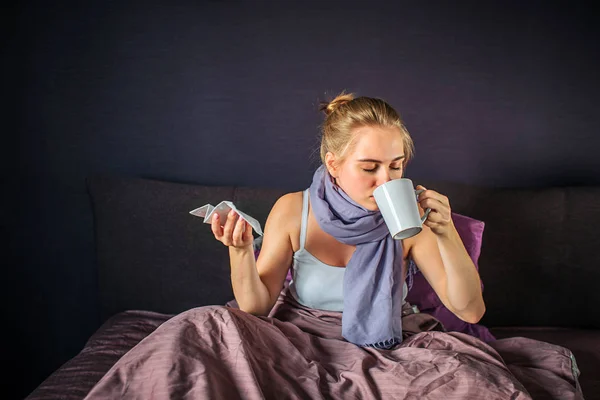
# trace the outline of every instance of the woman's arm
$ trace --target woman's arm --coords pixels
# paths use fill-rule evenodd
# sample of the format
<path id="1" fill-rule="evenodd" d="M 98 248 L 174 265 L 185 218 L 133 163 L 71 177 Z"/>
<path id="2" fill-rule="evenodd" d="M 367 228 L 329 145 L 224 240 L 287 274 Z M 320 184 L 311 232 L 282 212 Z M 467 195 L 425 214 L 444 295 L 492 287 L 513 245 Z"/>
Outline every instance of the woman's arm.
<path id="1" fill-rule="evenodd" d="M 291 244 L 289 231 L 291 207 L 295 194 L 288 194 L 279 199 L 272 208 L 265 226 L 262 246 L 259 259 L 255 261 L 253 246 L 252 228 L 248 223 L 239 218 L 236 212 L 229 213 L 225 226 L 221 227 L 217 219 L 213 221 L 212 226 L 215 237 L 229 247 L 232 287 L 237 303 L 242 310 L 255 315 L 267 315 L 272 308 L 283 285 L 287 271 L 291 263 L 293 251 Z"/>
<path id="2" fill-rule="evenodd" d="M 485 306 L 482 295 L 479 275 L 452 221 L 449 203 L 447 198 L 431 190 L 426 190 L 419 198 L 420 206 L 433 208 L 424 224 L 422 232 L 412 238 L 405 240 L 406 245 L 409 246 L 409 254 L 446 307 L 461 319 L 470 323 L 477 323 L 485 313 Z"/>

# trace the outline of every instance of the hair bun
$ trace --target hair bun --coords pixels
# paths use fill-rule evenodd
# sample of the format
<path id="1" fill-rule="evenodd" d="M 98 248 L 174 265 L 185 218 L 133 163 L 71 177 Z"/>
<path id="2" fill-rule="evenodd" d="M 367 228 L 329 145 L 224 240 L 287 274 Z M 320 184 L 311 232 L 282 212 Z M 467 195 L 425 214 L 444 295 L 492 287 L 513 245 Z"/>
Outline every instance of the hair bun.
<path id="1" fill-rule="evenodd" d="M 322 111 L 324 111 L 327 116 L 331 115 L 335 111 L 341 106 L 346 103 L 347 103 L 355 98 L 352 93 L 347 94 L 344 92 L 342 92 L 331 101 L 327 103 L 322 103 L 320 109 Z"/>

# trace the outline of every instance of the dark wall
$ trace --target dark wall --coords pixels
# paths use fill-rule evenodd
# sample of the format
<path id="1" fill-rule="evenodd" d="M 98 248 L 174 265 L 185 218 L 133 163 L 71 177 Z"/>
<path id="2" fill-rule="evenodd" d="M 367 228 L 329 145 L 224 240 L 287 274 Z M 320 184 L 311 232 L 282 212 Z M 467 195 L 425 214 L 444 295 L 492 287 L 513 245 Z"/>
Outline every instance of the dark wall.
<path id="1" fill-rule="evenodd" d="M 388 100 L 403 116 L 416 144 L 416 155 L 407 176 L 493 186 L 600 185 L 599 88 L 598 28 L 585 2 L 549 6 L 543 2 L 500 2 L 495 6 L 450 6 L 448 1 L 426 6 L 342 1 L 268 2 L 232 1 L 139 3 L 87 1 L 69 5 L 28 1 L 4 10 L 4 107 L 7 135 L 4 159 L 3 235 L 7 236 L 3 313 L 13 374 L 7 378 L 17 394 L 26 395 L 52 371 L 78 352 L 99 323 L 91 210 L 84 179 L 95 174 L 148 177 L 206 184 L 251 185 L 297 189 L 307 186 L 317 161 L 318 128 L 323 116 L 317 112 L 319 102 L 343 89 Z"/>

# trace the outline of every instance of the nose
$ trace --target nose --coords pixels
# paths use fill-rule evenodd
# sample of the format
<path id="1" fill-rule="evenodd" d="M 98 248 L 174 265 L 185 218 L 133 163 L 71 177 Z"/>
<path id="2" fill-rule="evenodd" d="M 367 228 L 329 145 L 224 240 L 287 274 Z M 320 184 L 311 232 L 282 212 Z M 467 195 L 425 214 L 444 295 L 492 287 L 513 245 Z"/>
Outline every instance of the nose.
<path id="1" fill-rule="evenodd" d="M 380 168 L 379 172 L 377 176 L 376 185 L 379 186 L 391 180 L 390 174 L 388 169 L 384 168 Z"/>

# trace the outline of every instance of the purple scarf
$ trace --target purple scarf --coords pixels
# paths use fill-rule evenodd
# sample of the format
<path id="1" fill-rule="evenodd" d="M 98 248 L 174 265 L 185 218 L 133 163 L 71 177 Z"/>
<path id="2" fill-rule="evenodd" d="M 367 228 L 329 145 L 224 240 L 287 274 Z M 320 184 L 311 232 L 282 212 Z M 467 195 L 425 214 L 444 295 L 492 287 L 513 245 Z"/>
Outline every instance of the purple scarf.
<path id="1" fill-rule="evenodd" d="M 403 298 L 402 263 L 402 250 L 401 241 L 394 240 L 391 236 L 380 212 L 368 210 L 354 202 L 342 189 L 333 184 L 332 178 L 323 164 L 316 170 L 309 190 L 312 210 L 321 229 L 343 243 L 357 247 L 346 267 L 343 286 L 344 300 L 344 309 L 342 319 L 342 333 L 345 339 L 357 345 L 381 348 L 389 348 L 402 341 L 401 315 Z"/>

